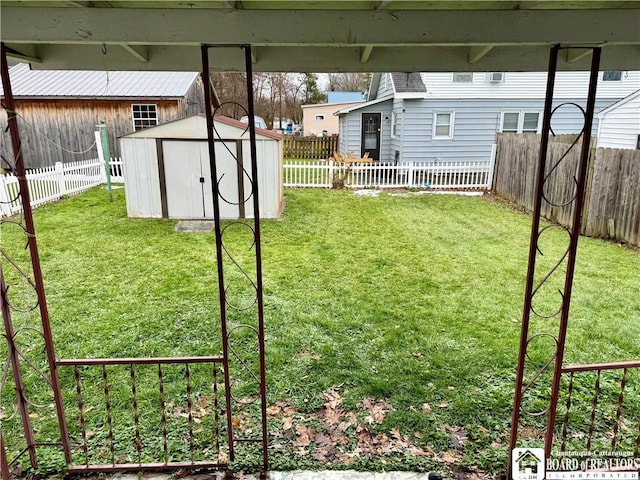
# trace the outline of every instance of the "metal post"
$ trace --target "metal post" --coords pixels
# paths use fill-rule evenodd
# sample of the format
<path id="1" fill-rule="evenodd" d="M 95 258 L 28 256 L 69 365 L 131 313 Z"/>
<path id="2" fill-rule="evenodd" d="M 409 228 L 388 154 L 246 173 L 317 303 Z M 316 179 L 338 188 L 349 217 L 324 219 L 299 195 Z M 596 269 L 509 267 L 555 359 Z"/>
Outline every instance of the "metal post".
<path id="1" fill-rule="evenodd" d="M 572 224 L 562 306 L 552 387 L 550 408 L 545 441 L 545 454 L 548 458 L 551 451 L 553 439 L 558 398 L 568 322 L 578 242 L 581 224 L 590 147 L 598 77 L 601 53 L 601 48 L 593 48 L 587 104 L 579 164 Z"/>
<path id="2" fill-rule="evenodd" d="M 15 174 L 18 179 L 22 202 L 23 214 L 28 241 L 30 255 L 42 326 L 50 375 L 51 385 L 53 392 L 62 445 L 66 462 L 71 463 L 68 433 L 65 418 L 61 392 L 58 378 L 54 346 L 50 324 L 43 279 L 40 263 L 36 238 L 25 167 L 22 155 L 20 138 L 10 80 L 5 46 L 4 42 L 0 42 L 0 74 L 4 90 L 5 107 L 8 115 L 8 128 L 10 132 L 15 161 Z"/>
<path id="3" fill-rule="evenodd" d="M 601 48 L 592 48 L 592 60 L 586 112 L 584 111 L 585 122 L 581 133 L 582 143 L 577 175 L 574 179 L 576 185 L 575 196 L 567 204 L 557 205 L 544 196 L 544 183 L 562 159 L 555 164 L 549 173 L 545 173 L 549 135 L 551 131 L 551 117 L 558 107 L 552 110 L 553 90 L 558 54 L 561 46 L 554 46 L 551 51 L 549 66 L 542 135 L 537 173 L 526 287 L 514 400 L 510 442 L 510 456 L 517 443 L 523 396 L 542 372 L 553 365 L 553 374 L 549 404 L 543 412 L 548 413 L 544 447 L 546 456 L 550 456 L 553 440 L 561 376 L 563 372 L 563 360 L 569 315 L 574 274 L 581 219 L 584 202 L 592 125 L 595 106 L 595 98 L 601 52 Z M 547 319 L 559 316 L 558 336 L 553 338 L 556 343 L 556 349 L 545 365 L 538 371 L 528 385 L 524 386 L 524 372 L 529 344 L 537 335 L 529 336 L 529 325 L 532 312 L 539 316 L 532 307 L 533 296 L 546 280 L 548 275 L 534 288 L 534 280 L 537 255 L 542 254 L 539 250 L 538 239 L 544 229 L 540 230 L 541 203 L 543 198 L 549 205 L 564 206 L 573 203 L 573 216 L 571 229 L 563 227 L 569 235 L 569 242 L 565 254 L 567 262 L 561 307 Z M 511 457 L 507 468 L 511 477 Z"/>
<path id="4" fill-rule="evenodd" d="M 549 136 L 554 86 L 559 46 L 557 45 L 551 48 L 549 62 L 541 141 L 536 178 L 534 204 L 530 240 L 528 263 L 520 340 L 519 353 L 516 376 L 516 381 L 509 448 L 508 478 L 511 478 L 511 452 L 516 447 L 523 392 L 523 380 L 528 340 L 529 327 L 537 250 L 537 242 L 539 231 L 541 204 L 543 196 L 543 191 Z"/>
<path id="5" fill-rule="evenodd" d="M 216 246 L 216 257 L 218 281 L 223 356 L 224 360 L 223 365 L 225 391 L 227 431 L 229 446 L 229 460 L 234 461 L 234 442 L 233 423 L 231 413 L 231 387 L 229 367 L 228 331 L 227 322 L 224 281 L 222 235 L 220 217 L 219 197 L 217 177 L 215 145 L 214 140 L 214 124 L 209 76 L 209 49 L 208 45 L 201 45 L 202 72 L 201 73 L 203 82 L 208 141 L 214 216 L 214 226 Z"/>
<path id="6" fill-rule="evenodd" d="M 110 202 L 113 202 L 113 197 L 111 181 L 110 162 L 110 154 L 107 133 L 106 124 L 102 121 L 100 125 L 101 145 L 102 149 L 104 158 L 105 170 L 105 174 L 109 196 Z"/>
<path id="7" fill-rule="evenodd" d="M 4 323 L 5 336 L 8 344 L 8 354 L 14 379 L 18 408 L 20 412 L 26 445 L 30 460 L 31 465 L 35 470 L 37 467 L 37 458 L 35 448 L 35 443 L 31 421 L 29 415 L 28 404 L 24 390 L 24 386 L 18 353 L 15 343 L 15 333 L 13 327 L 11 316 L 11 311 L 6 296 L 8 288 L 4 280 L 4 275 L 1 263 L 0 266 L 0 308 Z M 2 451 L 4 456 L 4 447 Z"/>
<path id="8" fill-rule="evenodd" d="M 266 389 L 265 340 L 264 329 L 264 312 L 263 293 L 261 247 L 260 218 L 257 161 L 255 125 L 253 88 L 252 81 L 252 69 L 251 46 L 244 46 L 245 55 L 246 75 L 250 140 L 252 185 L 255 251 L 256 257 L 256 275 L 258 318 L 259 351 L 260 361 L 260 384 L 262 427 L 263 471 L 268 470 L 268 451 Z"/>
<path id="9" fill-rule="evenodd" d="M 9 467 L 5 448 L 2 433 L 0 430 L 0 477 L 4 480 L 11 480 L 11 475 Z"/>

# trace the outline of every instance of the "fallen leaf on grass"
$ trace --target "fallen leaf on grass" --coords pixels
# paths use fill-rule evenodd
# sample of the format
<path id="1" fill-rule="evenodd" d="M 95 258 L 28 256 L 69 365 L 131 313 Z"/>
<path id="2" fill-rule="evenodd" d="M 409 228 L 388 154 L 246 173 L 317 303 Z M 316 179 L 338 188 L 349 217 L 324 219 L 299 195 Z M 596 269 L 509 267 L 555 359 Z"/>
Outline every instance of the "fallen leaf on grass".
<path id="1" fill-rule="evenodd" d="M 442 454 L 441 459 L 446 463 L 454 463 L 458 462 L 461 457 L 457 452 L 453 451 L 447 451 Z"/>
<path id="2" fill-rule="evenodd" d="M 293 422 L 293 418 L 289 417 L 285 417 L 281 420 L 283 420 L 283 428 L 284 430 L 288 430 L 291 429 Z"/>
<path id="3" fill-rule="evenodd" d="M 301 424 L 297 424 L 295 428 L 298 438 L 294 442 L 294 446 L 301 447 L 305 447 L 310 445 L 311 439 L 315 436 L 315 432 L 311 429 Z"/>
<path id="4" fill-rule="evenodd" d="M 277 417 L 280 413 L 280 408 L 276 406 L 268 406 L 266 410 L 268 415 L 272 417 Z"/>
<path id="5" fill-rule="evenodd" d="M 440 408 L 448 408 L 449 404 L 446 402 L 442 402 L 437 406 Z"/>
<path id="6" fill-rule="evenodd" d="M 321 355 L 312 353 L 307 350 L 302 350 L 296 354 L 296 357 L 305 359 L 309 359 L 318 361 L 322 359 Z"/>
<path id="7" fill-rule="evenodd" d="M 336 409 L 340 405 L 341 405 L 343 400 L 341 396 L 338 391 L 338 386 L 334 385 L 328 389 L 322 394 L 324 401 L 325 408 L 330 409 Z"/>
<path id="8" fill-rule="evenodd" d="M 432 410 L 431 406 L 427 403 L 424 403 L 421 408 L 422 412 L 426 413 L 430 413 Z"/>
<path id="9" fill-rule="evenodd" d="M 383 423 L 386 413 L 394 410 L 392 405 L 384 401 L 375 399 L 374 397 L 368 397 L 361 401 L 357 406 L 368 411 L 369 415 L 364 419 L 367 423 L 372 424 L 374 423 L 379 424 Z"/>

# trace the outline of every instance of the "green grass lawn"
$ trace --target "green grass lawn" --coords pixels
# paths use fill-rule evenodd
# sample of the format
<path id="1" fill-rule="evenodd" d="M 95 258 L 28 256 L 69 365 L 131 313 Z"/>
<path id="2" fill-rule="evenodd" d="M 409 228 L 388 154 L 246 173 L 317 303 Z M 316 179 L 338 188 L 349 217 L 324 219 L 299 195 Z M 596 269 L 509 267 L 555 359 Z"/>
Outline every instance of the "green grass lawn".
<path id="1" fill-rule="evenodd" d="M 504 470 L 512 401 L 531 218 L 487 199 L 442 195 L 358 197 L 347 191 L 289 190 L 283 220 L 262 222 L 265 315 L 271 442 L 273 468 L 283 469 L 332 467 L 370 469 L 429 469 L 445 463 L 497 472 Z M 174 221 L 126 218 L 123 189 L 114 191 L 116 201 L 111 205 L 103 188 L 36 210 L 35 218 L 57 352 L 59 358 L 216 355 L 220 349 L 214 241 L 212 233 L 176 233 Z M 640 358 L 640 254 L 615 244 L 584 238 L 580 243 L 565 363 L 589 363 Z M 323 456 L 317 436 L 328 429 L 319 413 L 338 408 L 343 419 L 352 411 L 355 416 L 341 452 Z M 18 258 L 24 258 L 24 244 L 16 227 L 4 224 L 1 233 L 2 247 Z M 545 256 L 540 261 L 551 265 L 566 244 L 562 234 L 552 231 L 544 239 Z M 557 304 L 557 291 L 540 293 L 536 305 L 545 312 Z M 246 246 L 246 235 L 230 232 L 229 245 Z M 469 437 L 464 449 L 452 444 L 452 432 Z M 380 452 L 352 449 L 361 439 L 366 446 L 381 445 Z M 556 323 L 537 321 L 535 330 L 552 332 Z M 49 441 L 56 436 L 50 424 L 37 433 Z M 5 440 L 20 429 L 13 421 L 6 424 Z M 310 444 L 299 440 L 304 428 L 313 428 Z M 383 410 L 382 418 L 366 421 L 377 404 Z M 69 399 L 75 393 L 72 375 L 66 374 Z M 25 340 L 25 349 L 37 352 L 39 347 Z M 412 455 L 409 447 L 417 448 L 426 455 Z M 34 321 L 25 314 L 18 322 Z M 339 399 L 328 408 L 328 398 Z"/>

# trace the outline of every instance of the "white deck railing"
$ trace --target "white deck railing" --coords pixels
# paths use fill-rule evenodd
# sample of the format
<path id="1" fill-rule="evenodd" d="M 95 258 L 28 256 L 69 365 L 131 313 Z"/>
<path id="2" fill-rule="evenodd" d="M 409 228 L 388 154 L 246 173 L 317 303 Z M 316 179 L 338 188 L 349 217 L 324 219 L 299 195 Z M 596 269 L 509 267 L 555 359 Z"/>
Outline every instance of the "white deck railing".
<path id="1" fill-rule="evenodd" d="M 67 163 L 57 162 L 54 166 L 29 170 L 26 176 L 29 186 L 29 190 L 32 208 L 42 204 L 60 199 L 63 196 L 76 194 L 106 182 L 106 177 L 104 165 L 98 158 Z M 9 216 L 19 212 L 22 208 L 21 199 L 19 193 L 18 178 L 12 174 L 0 175 L 0 216 Z M 122 158 L 112 158 L 110 162 L 111 182 L 120 183 L 124 181 Z"/>
<path id="2" fill-rule="evenodd" d="M 460 188 L 473 189 L 490 189 L 493 173 L 493 161 L 444 161 L 388 163 L 362 163 L 342 164 L 331 161 L 315 160 L 297 161 L 284 161 L 284 187 L 308 187 L 329 188 L 338 183 L 350 188 L 421 188 L 444 189 Z"/>

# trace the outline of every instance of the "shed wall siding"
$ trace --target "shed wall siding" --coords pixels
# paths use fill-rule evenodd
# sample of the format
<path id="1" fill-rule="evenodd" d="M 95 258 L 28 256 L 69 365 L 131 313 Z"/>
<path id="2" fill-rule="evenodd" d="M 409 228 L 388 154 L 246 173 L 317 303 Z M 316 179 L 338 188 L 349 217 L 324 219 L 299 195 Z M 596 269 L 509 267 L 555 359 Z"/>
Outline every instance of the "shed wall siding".
<path id="1" fill-rule="evenodd" d="M 607 148 L 618 148 L 637 149 L 638 135 L 640 135 L 640 96 L 636 96 L 635 98 L 610 111 L 600 119 L 600 127 L 597 146 Z"/>
<path id="2" fill-rule="evenodd" d="M 155 139 L 133 138 L 121 139 L 122 154 L 126 160 L 125 195 L 127 207 L 127 213 L 130 218 L 162 218 L 162 213 L 156 143 Z"/>

